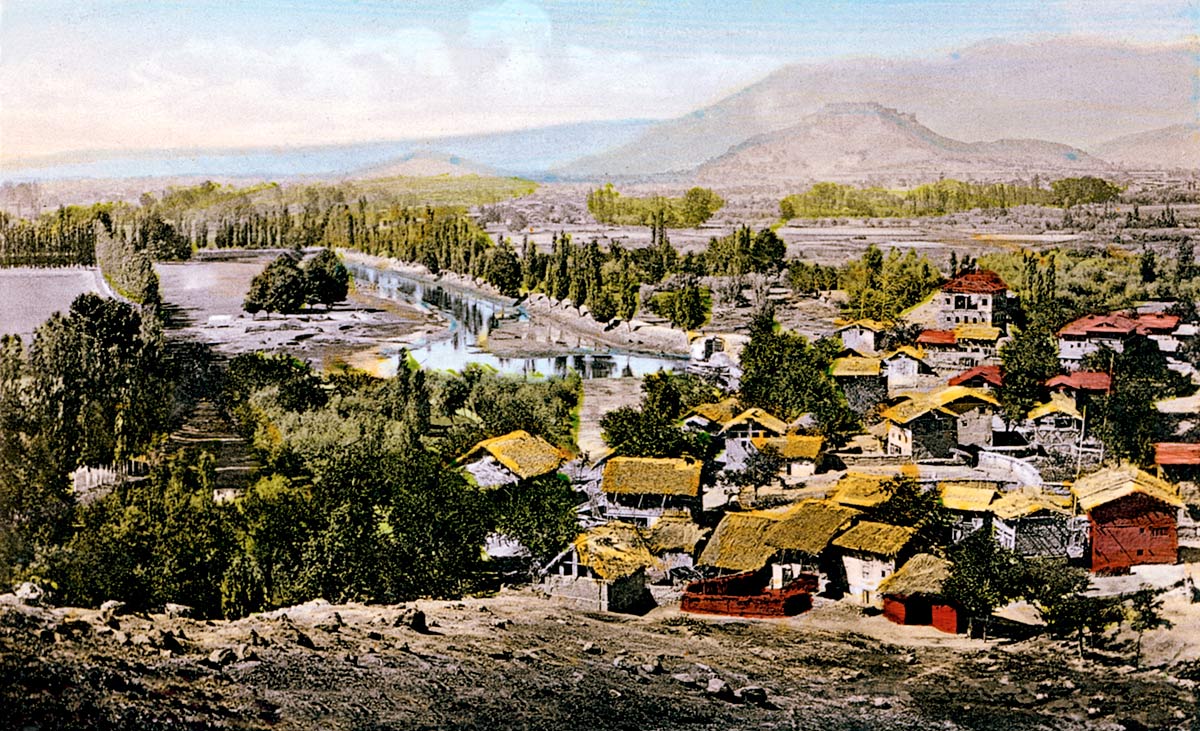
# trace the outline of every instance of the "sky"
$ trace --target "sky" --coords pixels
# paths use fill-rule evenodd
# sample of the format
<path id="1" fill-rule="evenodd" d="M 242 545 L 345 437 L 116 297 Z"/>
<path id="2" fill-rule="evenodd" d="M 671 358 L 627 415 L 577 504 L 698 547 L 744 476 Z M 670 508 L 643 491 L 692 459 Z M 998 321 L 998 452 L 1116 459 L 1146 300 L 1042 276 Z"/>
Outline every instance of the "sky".
<path id="1" fill-rule="evenodd" d="M 73 151 L 278 146 L 356 142 L 508 130 L 574 121 L 672 117 L 684 114 L 750 84 L 785 64 L 852 56 L 935 56 L 987 40 L 1082 35 L 1140 44 L 1168 43 L 1197 38 L 1200 28 L 1200 0 L 997 0 L 989 2 L 934 0 L 664 0 L 604 0 L 442 2 L 365 0 L 201 0 L 170 2 L 118 0 L 0 0 L 0 162 Z"/>

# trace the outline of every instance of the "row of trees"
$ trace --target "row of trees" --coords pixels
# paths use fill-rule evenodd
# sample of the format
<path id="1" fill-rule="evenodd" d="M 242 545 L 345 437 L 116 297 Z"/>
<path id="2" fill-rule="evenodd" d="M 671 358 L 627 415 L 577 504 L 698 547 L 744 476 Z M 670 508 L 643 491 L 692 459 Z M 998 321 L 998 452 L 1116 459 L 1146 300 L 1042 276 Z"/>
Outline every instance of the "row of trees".
<path id="1" fill-rule="evenodd" d="M 705 222 L 726 202 L 710 189 L 694 187 L 678 198 L 655 196 L 641 198 L 623 196 L 609 183 L 601 188 L 589 192 L 587 199 L 588 210 L 598 222 L 613 225 L 660 225 L 664 226 L 694 228 Z"/>

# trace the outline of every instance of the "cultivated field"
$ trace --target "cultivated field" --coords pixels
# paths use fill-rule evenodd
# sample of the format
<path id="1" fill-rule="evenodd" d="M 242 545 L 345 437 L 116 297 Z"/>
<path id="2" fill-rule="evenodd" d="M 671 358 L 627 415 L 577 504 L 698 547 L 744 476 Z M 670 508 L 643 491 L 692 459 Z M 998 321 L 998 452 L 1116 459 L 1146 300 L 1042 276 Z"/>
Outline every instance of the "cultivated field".
<path id="1" fill-rule="evenodd" d="M 59 268 L 53 269 L 13 268 L 0 270 L 0 334 L 17 334 L 28 340 L 35 329 L 55 312 L 66 311 L 75 297 L 86 292 L 101 293 L 104 289 L 97 270 L 84 268 Z"/>

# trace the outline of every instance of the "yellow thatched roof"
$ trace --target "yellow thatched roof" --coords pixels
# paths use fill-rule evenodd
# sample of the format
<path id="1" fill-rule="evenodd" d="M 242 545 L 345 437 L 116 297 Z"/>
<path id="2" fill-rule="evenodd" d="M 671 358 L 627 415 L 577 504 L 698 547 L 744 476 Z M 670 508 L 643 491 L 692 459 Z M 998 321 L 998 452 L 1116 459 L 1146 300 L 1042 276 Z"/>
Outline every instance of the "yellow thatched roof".
<path id="1" fill-rule="evenodd" d="M 924 351 L 914 347 L 905 345 L 907 346 L 901 346 L 883 356 L 883 360 L 889 360 L 901 356 L 909 357 L 919 361 L 924 361 L 925 355 Z"/>
<path id="2" fill-rule="evenodd" d="M 788 507 L 777 509 L 727 513 L 721 520 L 701 555 L 698 564 L 734 571 L 750 571 L 762 568 L 777 550 L 766 542 L 766 534 L 788 511 Z"/>
<path id="3" fill-rule="evenodd" d="M 835 359 L 832 364 L 830 374 L 835 377 L 867 377 L 880 375 L 881 369 L 881 359 L 852 356 L 848 356 Z"/>
<path id="4" fill-rule="evenodd" d="M 1002 520 L 1012 520 L 1025 517 L 1043 512 L 1052 512 L 1064 515 L 1069 515 L 1070 511 L 1053 497 L 1035 488 L 1024 488 L 1006 493 L 989 506 L 989 510 L 998 518 Z"/>
<path id="5" fill-rule="evenodd" d="M 849 321 L 837 328 L 838 332 L 851 328 L 858 327 L 875 332 L 880 332 L 888 330 L 891 326 L 891 323 L 870 319 L 861 319 L 857 320 Z"/>
<path id="6" fill-rule="evenodd" d="M 1179 495 L 1177 487 L 1130 464 L 1123 464 L 1118 467 L 1104 469 L 1079 479 L 1071 488 L 1081 508 L 1087 512 L 1099 506 L 1136 493 L 1142 494 L 1172 506 L 1182 507 L 1183 503 Z"/>
<path id="7" fill-rule="evenodd" d="M 726 423 L 723 429 L 722 433 L 737 425 L 752 421 L 756 422 L 766 429 L 779 435 L 785 434 L 788 430 L 788 425 L 778 418 L 759 408 L 755 407 L 744 411 Z"/>
<path id="8" fill-rule="evenodd" d="M 1029 420 L 1035 420 L 1047 415 L 1057 413 L 1066 415 L 1082 421 L 1083 417 L 1077 408 L 1075 401 L 1064 393 L 1052 392 L 1048 402 L 1036 406 L 1029 411 L 1028 416 Z"/>
<path id="9" fill-rule="evenodd" d="M 457 461 L 462 463 L 476 456 L 482 451 L 486 451 L 505 467 L 522 479 L 527 479 L 555 471 L 569 455 L 543 439 L 522 430 L 518 430 L 507 434 L 481 441 Z"/>
<path id="10" fill-rule="evenodd" d="M 871 508 L 881 505 L 889 500 L 892 493 L 884 487 L 884 483 L 893 479 L 895 475 L 878 475 L 862 473 L 850 472 L 840 479 L 833 494 L 832 499 L 839 504 L 859 508 Z"/>
<path id="11" fill-rule="evenodd" d="M 816 556 L 826 549 L 833 538 L 847 528 L 860 513 L 856 510 L 827 500 L 805 499 L 789 507 L 786 513 L 767 530 L 765 537 L 766 544 L 777 549 L 798 551 Z"/>
<path id="12" fill-rule="evenodd" d="M 927 393 L 913 393 L 908 395 L 907 399 L 885 410 L 882 415 L 885 420 L 901 424 L 906 424 L 925 414 L 936 410 L 951 416 L 957 416 L 984 404 L 995 406 L 999 405 L 995 397 L 983 390 L 962 386 L 946 386 Z"/>
<path id="13" fill-rule="evenodd" d="M 619 522 L 613 522 L 592 529 L 579 535 L 573 543 L 581 564 L 589 567 L 603 580 L 610 581 L 629 576 L 638 570 L 654 566 L 657 562 L 637 526 Z"/>
<path id="14" fill-rule="evenodd" d="M 969 483 L 944 482 L 939 484 L 941 495 L 942 505 L 946 508 L 952 510 L 978 512 L 986 511 L 997 494 L 995 487 L 984 487 Z"/>
<path id="15" fill-rule="evenodd" d="M 936 596 L 941 593 L 944 583 L 950 576 L 950 564 L 944 559 L 928 554 L 918 554 L 907 561 L 893 574 L 880 583 L 878 591 L 881 595 L 912 596 L 917 595 Z"/>
<path id="16" fill-rule="evenodd" d="M 959 324 L 954 330 L 955 334 L 956 340 L 970 340 L 994 342 L 998 340 L 1001 332 L 999 328 L 984 324 L 978 323 Z"/>
<path id="17" fill-rule="evenodd" d="M 756 437 L 751 439 L 751 444 L 760 450 L 767 446 L 774 447 L 785 460 L 795 460 L 800 459 L 815 460 L 819 455 L 824 442 L 823 437 L 817 436 L 805 436 L 792 434 L 781 437 Z"/>
<path id="18" fill-rule="evenodd" d="M 682 551 L 690 554 L 709 531 L 700 527 L 687 516 L 664 516 L 657 521 L 653 527 L 644 530 L 649 549 L 653 554 L 658 555 L 667 552 Z"/>
<path id="19" fill-rule="evenodd" d="M 602 475 L 602 490 L 607 493 L 618 494 L 642 494 L 699 496 L 702 463 L 696 460 L 676 458 L 612 457 L 605 466 Z"/>
<path id="20" fill-rule="evenodd" d="M 908 543 L 916 533 L 916 529 L 912 528 L 868 521 L 864 521 L 857 524 L 849 530 L 833 540 L 833 545 L 848 550 L 874 554 L 889 557 L 897 555 Z"/>
<path id="21" fill-rule="evenodd" d="M 688 415 L 695 414 L 716 423 L 724 424 L 731 420 L 739 413 L 737 399 L 730 397 L 715 403 L 702 404 L 692 408 Z"/>

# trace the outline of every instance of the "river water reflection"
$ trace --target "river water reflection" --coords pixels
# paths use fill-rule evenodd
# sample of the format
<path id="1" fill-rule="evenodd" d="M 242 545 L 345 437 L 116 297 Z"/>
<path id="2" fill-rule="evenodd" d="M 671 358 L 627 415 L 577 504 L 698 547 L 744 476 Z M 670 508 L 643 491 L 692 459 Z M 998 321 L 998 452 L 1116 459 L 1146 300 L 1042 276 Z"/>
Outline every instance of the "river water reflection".
<path id="1" fill-rule="evenodd" d="M 408 302 L 439 313 L 447 318 L 449 335 L 414 344 L 408 351 L 423 367 L 436 370 L 460 370 L 470 362 L 485 364 L 501 372 L 528 375 L 564 375 L 573 370 L 585 378 L 639 377 L 657 370 L 679 368 L 685 359 L 636 354 L 612 350 L 604 347 L 568 347 L 550 344 L 559 338 L 547 337 L 546 348 L 563 350 L 547 357 L 519 358 L 499 357 L 478 345 L 480 338 L 491 332 L 502 319 L 529 320 L 523 309 L 482 295 L 421 280 L 393 271 L 347 262 L 346 266 L 360 285 L 368 284 L 377 296 Z M 393 365 L 384 372 L 395 372 Z"/>

